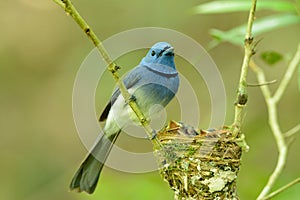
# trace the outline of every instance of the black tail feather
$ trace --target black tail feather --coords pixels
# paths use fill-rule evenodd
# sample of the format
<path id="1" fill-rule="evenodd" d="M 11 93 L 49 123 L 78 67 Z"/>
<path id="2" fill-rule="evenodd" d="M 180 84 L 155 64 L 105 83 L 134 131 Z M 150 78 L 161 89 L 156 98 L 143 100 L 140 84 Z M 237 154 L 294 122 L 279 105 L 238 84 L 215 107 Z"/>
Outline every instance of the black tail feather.
<path id="1" fill-rule="evenodd" d="M 104 136 L 101 138 L 92 151 L 93 152 L 89 154 L 75 174 L 70 184 L 70 190 L 73 190 L 77 192 L 81 192 L 84 191 L 90 194 L 93 193 L 97 185 L 99 177 L 105 161 L 107 158 L 112 147 L 120 132 L 119 130 L 118 132 L 108 137 Z"/>

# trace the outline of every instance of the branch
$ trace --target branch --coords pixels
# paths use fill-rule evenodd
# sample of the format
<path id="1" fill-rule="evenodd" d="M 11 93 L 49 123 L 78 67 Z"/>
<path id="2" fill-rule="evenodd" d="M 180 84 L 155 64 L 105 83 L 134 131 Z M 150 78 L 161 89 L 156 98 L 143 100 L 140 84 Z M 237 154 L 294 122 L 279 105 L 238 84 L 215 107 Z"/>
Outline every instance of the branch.
<path id="1" fill-rule="evenodd" d="M 278 177 L 282 171 L 286 161 L 287 151 L 287 146 L 284 139 L 283 135 L 281 131 L 278 123 L 277 110 L 276 103 L 273 99 L 269 88 L 267 85 L 261 86 L 261 90 L 265 99 L 268 108 L 268 112 L 269 124 L 271 128 L 276 141 L 279 152 L 279 154 L 277 164 L 273 172 L 269 178 L 268 182 L 265 186 L 257 199 L 258 200 L 262 200 L 269 192 L 273 186 Z M 251 67 L 256 74 L 259 83 L 263 83 L 266 82 L 265 74 L 264 73 L 262 69 L 260 68 L 252 61 L 251 63 Z"/>
<path id="2" fill-rule="evenodd" d="M 108 54 L 106 50 L 99 39 L 97 37 L 93 30 L 91 30 L 91 29 L 87 23 L 81 16 L 73 5 L 71 1 L 69 0 L 52 0 L 55 2 L 63 8 L 67 14 L 71 16 L 80 27 L 85 33 L 88 37 L 93 43 L 98 50 L 103 59 L 109 66 L 109 72 L 110 70 L 113 74 L 115 79 L 118 79 L 116 72 L 118 69 L 117 65 L 114 63 Z"/>
<path id="3" fill-rule="evenodd" d="M 269 85 L 273 84 L 277 82 L 277 80 L 271 80 L 273 81 L 269 81 L 261 84 L 252 84 L 248 83 L 247 86 L 250 87 L 257 87 L 265 85 Z"/>
<path id="4" fill-rule="evenodd" d="M 247 89 L 247 76 L 249 65 L 250 60 L 254 53 L 253 45 L 252 28 L 255 17 L 256 5 L 256 0 L 252 0 L 252 3 L 249 15 L 247 28 L 245 37 L 244 46 L 244 56 L 240 77 L 238 89 L 237 96 L 235 104 L 235 116 L 233 125 L 237 129 L 233 132 L 236 137 L 238 133 L 242 123 L 242 112 L 247 102 L 248 97 L 246 87 Z"/>
<path id="5" fill-rule="evenodd" d="M 291 78 L 295 71 L 297 67 L 300 63 L 300 43 L 298 46 L 298 49 L 292 60 L 291 60 L 287 70 L 277 90 L 274 95 L 274 101 L 278 102 L 282 96 L 282 95 L 284 92 L 291 79 Z"/>
<path id="6" fill-rule="evenodd" d="M 285 133 L 284 134 L 285 137 L 289 137 L 300 131 L 300 124 L 298 124 L 298 125 L 291 129 Z"/>
<path id="7" fill-rule="evenodd" d="M 141 111 L 136 103 L 132 97 L 131 99 L 131 95 L 126 88 L 126 87 L 119 77 L 118 72 L 117 72 L 120 68 L 120 67 L 116 65 L 110 57 L 103 45 L 94 32 L 89 26 L 87 23 L 81 16 L 73 5 L 71 1 L 69 0 L 52 0 L 64 9 L 66 13 L 72 17 L 73 19 L 80 27 L 88 37 L 93 43 L 98 50 L 99 53 L 108 66 L 108 70 L 112 73 L 112 75 L 118 86 L 122 95 L 127 103 L 128 103 L 138 118 L 140 122 L 144 128 L 149 138 L 153 137 L 154 130 L 149 126 L 149 122 Z M 153 138 L 156 139 L 151 141 L 155 144 L 159 145 L 157 138 Z"/>
<path id="8" fill-rule="evenodd" d="M 280 193 L 292 186 L 300 182 L 300 177 L 298 178 L 284 186 L 273 192 L 261 200 L 265 200 L 270 199 Z"/>
<path id="9" fill-rule="evenodd" d="M 65 9 L 65 2 L 64 4 L 62 0 L 53 0 L 53 1 L 64 9 Z"/>
<path id="10" fill-rule="evenodd" d="M 296 68 L 300 62 L 300 43 L 298 49 L 295 55 L 290 63 L 286 72 L 274 96 L 272 96 L 268 85 L 264 85 L 260 87 L 268 108 L 268 112 L 269 124 L 275 138 L 277 146 L 279 153 L 277 162 L 276 166 L 267 183 L 258 197 L 257 200 L 261 200 L 265 198 L 272 188 L 282 171 L 284 167 L 286 162 L 287 152 L 287 145 L 283 134 L 280 128 L 278 120 L 277 104 L 291 79 L 292 75 L 295 71 L 295 67 Z M 256 74 L 259 83 L 262 84 L 266 82 L 265 74 L 262 69 L 257 66 L 254 61 L 250 61 L 250 65 L 252 69 Z"/>
<path id="11" fill-rule="evenodd" d="M 256 65 L 256 63 L 252 60 L 251 59 L 250 66 L 251 68 L 256 74 L 258 81 L 259 84 L 263 84 L 263 83 L 267 82 L 265 76 L 265 75 L 262 69 Z M 263 95 L 265 98 L 266 99 L 270 99 L 271 97 L 271 93 L 269 88 L 267 84 L 266 86 L 265 84 L 260 87 L 262 91 Z"/>

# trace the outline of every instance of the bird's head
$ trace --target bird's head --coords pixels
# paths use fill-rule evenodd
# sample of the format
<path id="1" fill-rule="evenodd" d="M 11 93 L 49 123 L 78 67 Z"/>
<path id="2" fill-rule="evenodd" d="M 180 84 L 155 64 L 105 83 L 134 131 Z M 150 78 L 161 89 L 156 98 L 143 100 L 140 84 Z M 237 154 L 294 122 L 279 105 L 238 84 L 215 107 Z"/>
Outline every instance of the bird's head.
<path id="1" fill-rule="evenodd" d="M 151 48 L 148 52 L 146 56 L 143 58 L 142 63 L 143 64 L 150 64 L 154 63 L 163 65 L 175 68 L 174 59 L 174 49 L 169 43 L 165 42 L 159 42 L 154 45 Z"/>

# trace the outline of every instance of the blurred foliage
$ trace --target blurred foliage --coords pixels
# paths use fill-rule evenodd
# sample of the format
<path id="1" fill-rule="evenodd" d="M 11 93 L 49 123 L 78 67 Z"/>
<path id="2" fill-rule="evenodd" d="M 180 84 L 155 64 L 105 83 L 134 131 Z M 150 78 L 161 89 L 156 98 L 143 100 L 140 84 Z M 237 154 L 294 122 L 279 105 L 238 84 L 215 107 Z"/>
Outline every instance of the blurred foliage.
<path id="1" fill-rule="evenodd" d="M 281 60 L 282 60 L 283 56 L 282 58 L 282 55 L 277 52 L 273 51 L 264 51 L 266 52 L 262 52 L 260 56 L 261 56 L 262 60 L 266 62 L 267 64 L 272 65 L 273 65 Z"/>
<path id="2" fill-rule="evenodd" d="M 210 14 L 223 13 L 227 13 L 245 11 L 249 11 L 251 5 L 251 1 L 243 0 L 237 0 L 229 1 L 226 0 L 222 1 L 210 1 L 210 2 L 199 5 L 193 8 L 193 12 L 195 13 L 202 14 Z M 257 11 L 263 10 L 284 11 L 295 11 L 297 10 L 293 2 L 280 0 L 266 0 L 262 1 L 258 1 L 256 8 Z"/>
<path id="3" fill-rule="evenodd" d="M 300 90 L 300 65 L 298 68 L 298 82 L 299 92 Z"/>
<path id="4" fill-rule="evenodd" d="M 156 172 L 145 174 L 128 174 L 105 168 L 95 195 L 78 194 L 68 191 L 69 180 L 86 154 L 86 150 L 78 137 L 72 116 L 72 90 L 77 71 L 82 61 L 93 47 L 75 23 L 56 5 L 51 1 L 29 0 L 1 1 L 0 23 L 2 27 L 0 41 L 0 89 L 1 93 L 0 104 L 1 139 L 0 144 L 1 173 L 0 188 L 0 199 L 11 200 L 45 200 L 62 199 L 66 200 L 103 199 L 156 199 L 160 200 L 172 199 L 172 193 Z M 190 15 L 189 10 L 203 1 L 187 1 L 175 0 L 155 1 L 120 0 L 84 1 L 74 0 L 73 2 L 101 39 L 105 39 L 116 33 L 136 27 L 156 26 L 174 29 L 188 35 L 206 47 L 210 44 L 209 30 L 216 28 L 228 30 L 246 22 L 247 12 L 228 13 L 215 15 Z M 275 143 L 266 122 L 266 108 L 259 89 L 252 87 L 249 91 L 249 101 L 244 130 L 251 149 L 244 156 L 238 183 L 238 190 L 241 200 L 254 199 L 266 181 L 277 157 Z M 232 122 L 233 105 L 242 57 L 241 51 L 230 44 L 224 43 L 209 52 L 222 74 L 227 92 L 227 123 Z M 300 31 L 299 22 L 287 26 L 275 27 L 272 31 L 260 33 L 262 39 L 257 49 L 259 53 L 271 50 L 283 55 L 292 55 L 299 40 Z M 177 68 L 190 82 L 197 94 L 201 119 L 199 126 L 206 129 L 209 123 L 211 107 L 209 93 L 203 80 L 185 60 L 176 57 Z M 287 130 L 299 122 L 300 109 L 298 105 L 300 100 L 297 79 L 293 79 L 279 108 L 282 127 Z M 287 166 L 278 186 L 288 182 L 299 175 L 299 167 L 298 152 L 300 151 L 299 134 L 295 134 L 295 142 L 291 146 Z M 108 73 L 99 84 L 105 86 L 105 90 L 98 90 L 96 94 L 96 112 L 100 115 L 112 91 L 114 82 Z M 271 81 L 282 77 L 286 60 L 274 64 L 273 68 L 267 68 L 263 60 L 256 56 L 258 64 L 263 66 Z M 124 73 L 136 65 L 143 55 L 133 52 L 117 60 Z M 284 199 L 295 200 L 299 199 L 299 184 L 274 199 Z M 142 148 L 144 147 L 125 137 L 120 137 L 119 144 Z M 178 103 L 174 100 L 168 107 L 168 111 L 176 116 L 181 116 L 177 109 Z M 262 10 L 257 18 L 279 14 L 272 10 Z M 249 82 L 256 82 L 255 78 L 250 72 Z M 293 13 L 280 13 L 284 15 L 297 15 Z"/>
<path id="5" fill-rule="evenodd" d="M 294 24 L 300 24 L 300 3 L 299 1 L 273 0 L 265 0 L 263 1 L 257 1 L 257 11 L 266 10 L 270 10 L 279 12 L 285 14 L 274 14 L 264 17 L 255 20 L 253 27 L 253 35 L 257 36 L 263 33 L 269 32 L 274 30 Z M 225 0 L 223 1 L 213 1 L 199 5 L 194 8 L 194 13 L 199 14 L 211 14 L 226 13 L 244 11 L 249 11 L 251 5 L 251 1 L 244 0 L 240 0 L 230 1 Z M 216 29 L 212 29 L 210 32 L 215 39 L 210 46 L 213 47 L 217 45 L 221 42 L 230 42 L 237 45 L 243 45 L 243 42 L 246 30 L 247 20 L 243 25 L 233 28 L 227 31 L 223 31 Z"/>
<path id="6" fill-rule="evenodd" d="M 269 16 L 262 18 L 257 19 L 254 23 L 253 28 L 253 35 L 257 36 L 286 26 L 294 24 L 299 24 L 300 22 L 300 17 L 295 15 L 287 14 L 278 14 L 280 15 L 275 15 Z M 214 47 L 222 42 L 229 42 L 240 46 L 243 45 L 244 38 L 246 30 L 246 24 L 243 24 L 243 25 L 233 28 L 227 31 L 223 31 L 216 29 L 212 29 L 211 28 L 210 33 L 214 38 L 215 40 L 211 42 L 210 47 Z"/>

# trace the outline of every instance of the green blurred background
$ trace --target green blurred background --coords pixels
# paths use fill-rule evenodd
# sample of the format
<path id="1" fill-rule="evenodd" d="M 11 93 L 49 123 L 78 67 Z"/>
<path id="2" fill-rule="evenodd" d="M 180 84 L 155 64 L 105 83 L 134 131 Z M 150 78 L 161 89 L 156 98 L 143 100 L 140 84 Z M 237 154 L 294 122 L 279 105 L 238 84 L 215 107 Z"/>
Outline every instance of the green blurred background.
<path id="1" fill-rule="evenodd" d="M 108 168 L 104 169 L 95 195 L 78 194 L 68 191 L 68 185 L 73 174 L 86 154 L 86 150 L 78 137 L 72 117 L 72 90 L 77 71 L 81 63 L 93 46 L 74 22 L 56 5 L 51 1 L 31 0 L 18 0 L 16 1 L 2 1 L 0 11 L 1 34 L 0 41 L 0 74 L 1 146 L 0 157 L 1 161 L 0 198 L 4 200 L 103 199 L 173 199 L 173 194 L 156 172 L 144 174 L 132 174 L 122 173 Z M 152 1 L 93 0 L 87 1 L 74 0 L 75 5 L 101 39 L 105 39 L 114 34 L 133 28 L 151 26 L 170 28 L 188 35 L 206 47 L 211 39 L 208 32 L 210 28 L 228 29 L 246 22 L 247 13 L 241 13 L 210 15 L 190 15 L 189 10 L 203 1 L 182 1 L 178 0 Z M 250 88 L 248 104 L 243 127 L 250 150 L 248 153 L 244 153 L 238 181 L 238 190 L 241 200 L 254 199 L 259 193 L 275 165 L 277 156 L 276 144 L 267 124 L 267 110 L 259 88 Z M 216 63 L 223 77 L 227 95 L 227 114 L 226 123 L 231 124 L 233 117 L 233 105 L 243 54 L 241 48 L 224 43 L 209 52 Z M 258 46 L 258 54 L 266 50 L 274 50 L 287 56 L 292 56 L 299 41 L 300 27 L 295 25 L 260 36 L 262 40 Z M 279 105 L 280 123 L 284 131 L 299 123 L 299 109 L 300 95 L 295 75 Z M 210 115 L 209 111 L 210 103 L 206 87 L 200 77 L 194 77 L 190 67 L 180 66 L 183 62 L 179 60 L 178 70 L 190 80 L 198 95 L 201 109 L 201 128 L 206 128 Z M 298 132 L 289 150 L 287 165 L 276 186 L 279 187 L 300 175 L 299 165 L 300 137 Z M 256 60 L 265 70 L 269 80 L 280 79 L 287 65 L 284 60 L 272 67 L 267 66 L 256 56 Z M 122 73 L 136 65 L 143 54 L 137 53 L 122 57 L 118 62 L 123 68 Z M 291 188 L 274 199 L 286 199 L 295 200 L 300 198 L 300 184 Z M 97 91 L 97 114 L 101 112 L 111 93 L 108 89 L 105 93 Z M 113 81 L 107 72 L 107 79 L 102 83 L 113 89 Z M 249 82 L 256 83 L 255 75 L 249 71 Z M 130 145 L 136 144 L 122 136 L 119 143 L 130 142 Z M 172 103 L 167 109 L 174 110 L 176 103 Z M 260 12 L 257 17 L 263 16 L 271 12 Z"/>

